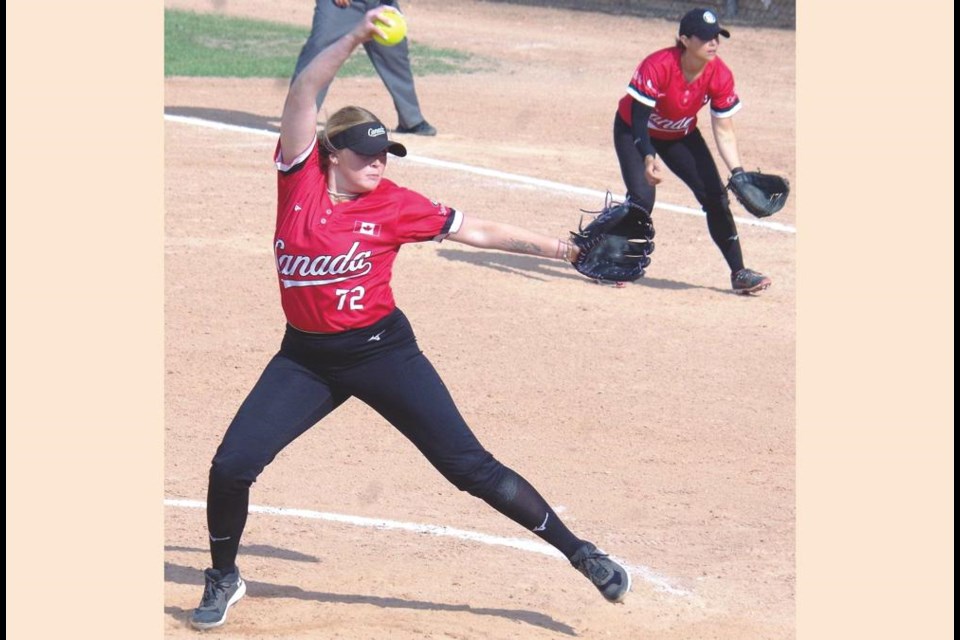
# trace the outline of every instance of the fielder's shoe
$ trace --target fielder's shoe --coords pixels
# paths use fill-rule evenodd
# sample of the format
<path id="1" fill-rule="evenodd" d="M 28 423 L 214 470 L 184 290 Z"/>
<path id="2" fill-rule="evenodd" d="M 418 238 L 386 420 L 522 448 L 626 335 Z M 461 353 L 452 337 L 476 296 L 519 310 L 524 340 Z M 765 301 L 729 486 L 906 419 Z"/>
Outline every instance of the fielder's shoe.
<path id="1" fill-rule="evenodd" d="M 588 542 L 583 544 L 570 559 L 571 564 L 590 580 L 607 600 L 614 603 L 619 603 L 623 601 L 631 587 L 631 578 L 629 572 L 622 566 L 613 560 L 606 554 L 598 550 L 596 546 Z"/>
<path id="2" fill-rule="evenodd" d="M 191 619 L 191 626 L 202 630 L 217 627 L 225 623 L 228 609 L 245 595 L 246 586 L 240 575 L 239 569 L 235 569 L 233 573 L 223 575 L 218 569 L 205 569 L 205 588 L 200 606 L 195 610 Z"/>
<path id="3" fill-rule="evenodd" d="M 437 133 L 437 129 L 424 120 L 420 123 L 411 127 L 406 127 L 398 126 L 395 130 L 396 133 L 426 136 L 435 136 Z"/>
<path id="4" fill-rule="evenodd" d="M 763 290 L 767 288 L 772 284 L 772 280 L 766 276 L 750 269 L 744 268 L 731 275 L 731 281 L 733 290 L 738 293 L 745 294 L 755 293 Z"/>

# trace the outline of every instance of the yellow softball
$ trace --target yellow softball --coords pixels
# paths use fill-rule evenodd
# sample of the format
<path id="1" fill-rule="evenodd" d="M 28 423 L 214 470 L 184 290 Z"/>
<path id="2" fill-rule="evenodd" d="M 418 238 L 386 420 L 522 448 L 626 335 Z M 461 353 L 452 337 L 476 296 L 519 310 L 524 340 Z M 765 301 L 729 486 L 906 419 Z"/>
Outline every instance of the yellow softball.
<path id="1" fill-rule="evenodd" d="M 385 46 L 393 46 L 401 42 L 406 35 L 407 30 L 407 26 L 405 18 L 400 12 L 393 8 L 389 8 L 389 13 L 385 12 L 381 14 L 382 17 L 393 22 L 392 26 L 388 24 L 378 16 L 376 21 L 378 28 L 385 34 L 385 38 L 375 34 L 373 38 L 376 42 Z"/>

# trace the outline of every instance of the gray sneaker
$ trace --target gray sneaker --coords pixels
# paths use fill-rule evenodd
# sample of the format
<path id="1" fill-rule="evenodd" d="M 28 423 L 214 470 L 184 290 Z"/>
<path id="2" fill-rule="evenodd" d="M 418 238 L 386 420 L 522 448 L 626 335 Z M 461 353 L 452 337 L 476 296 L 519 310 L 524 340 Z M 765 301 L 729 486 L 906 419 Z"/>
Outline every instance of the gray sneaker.
<path id="1" fill-rule="evenodd" d="M 591 543 L 587 542 L 570 558 L 571 564 L 590 580 L 607 600 L 614 603 L 619 603 L 624 600 L 631 587 L 631 578 L 628 571 Z"/>
<path id="2" fill-rule="evenodd" d="M 731 275 L 731 284 L 734 291 L 741 294 L 749 294 L 761 291 L 769 287 L 772 282 L 770 278 L 760 273 L 750 269 L 744 268 Z"/>
<path id="3" fill-rule="evenodd" d="M 228 609 L 245 595 L 246 587 L 238 568 L 232 573 L 224 575 L 217 569 L 205 569 L 205 588 L 201 603 L 195 610 L 191 619 L 191 625 L 195 628 L 203 630 L 217 627 L 225 623 Z"/>

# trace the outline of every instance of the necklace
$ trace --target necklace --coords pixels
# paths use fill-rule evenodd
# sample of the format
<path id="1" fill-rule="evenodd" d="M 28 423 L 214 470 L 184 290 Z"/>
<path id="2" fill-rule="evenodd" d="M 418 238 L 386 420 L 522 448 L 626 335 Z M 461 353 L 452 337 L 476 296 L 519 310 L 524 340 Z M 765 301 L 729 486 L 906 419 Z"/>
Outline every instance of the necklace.
<path id="1" fill-rule="evenodd" d="M 359 197 L 359 194 L 352 194 L 340 193 L 327 188 L 326 190 L 331 199 L 338 200 L 354 200 Z"/>

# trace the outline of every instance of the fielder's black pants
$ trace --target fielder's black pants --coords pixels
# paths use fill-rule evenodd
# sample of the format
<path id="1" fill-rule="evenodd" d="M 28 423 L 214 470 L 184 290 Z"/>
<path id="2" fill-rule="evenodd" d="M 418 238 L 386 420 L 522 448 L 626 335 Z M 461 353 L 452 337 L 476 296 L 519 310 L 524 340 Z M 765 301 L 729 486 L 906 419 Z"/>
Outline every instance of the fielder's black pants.
<path id="1" fill-rule="evenodd" d="M 495 459 L 478 441 L 460 414 L 442 380 L 418 346 L 410 324 L 404 314 L 397 310 L 370 327 L 326 335 L 306 333 L 288 326 L 280 351 L 273 357 L 229 426 L 211 464 L 207 501 L 207 515 L 214 569 L 232 571 L 247 516 L 250 486 L 281 450 L 353 395 L 373 408 L 411 441 L 440 473 L 458 488 L 480 498 L 511 519 L 540 536 L 569 557 L 582 542 L 572 535 L 537 491 L 527 481 Z"/>
<path id="2" fill-rule="evenodd" d="M 689 187 L 705 212 L 709 233 L 722 254 L 732 272 L 740 271 L 744 265 L 738 234 L 724 186 L 711 153 L 698 128 L 679 140 L 659 140 L 651 137 L 651 142 L 665 165 Z M 652 213 L 657 190 L 646 181 L 644 160 L 634 143 L 631 127 L 616 115 L 613 130 L 614 145 L 629 198 Z"/>

